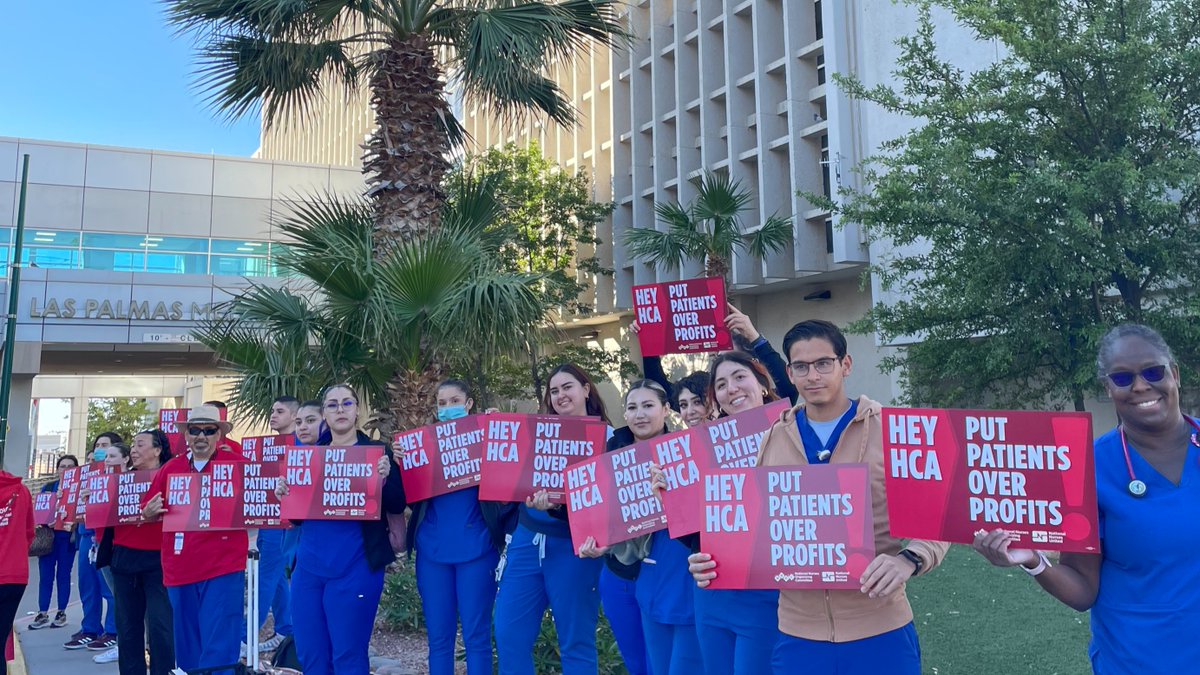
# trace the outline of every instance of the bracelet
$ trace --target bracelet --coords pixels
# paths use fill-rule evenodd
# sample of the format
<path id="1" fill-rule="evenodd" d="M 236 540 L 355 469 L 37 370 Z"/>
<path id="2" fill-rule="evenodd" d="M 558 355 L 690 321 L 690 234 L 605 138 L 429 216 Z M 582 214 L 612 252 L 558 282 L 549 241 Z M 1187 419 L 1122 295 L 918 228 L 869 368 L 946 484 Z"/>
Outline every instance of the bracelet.
<path id="1" fill-rule="evenodd" d="M 905 558 L 914 564 L 914 570 L 911 576 L 917 576 L 923 568 L 924 562 L 918 555 L 907 549 L 905 549 L 900 551 L 898 555 Z"/>
<path id="2" fill-rule="evenodd" d="M 1038 550 L 1037 554 L 1039 559 L 1038 565 L 1031 569 L 1020 564 L 1020 568 L 1025 572 L 1032 577 L 1037 577 L 1052 566 L 1045 554 Z"/>

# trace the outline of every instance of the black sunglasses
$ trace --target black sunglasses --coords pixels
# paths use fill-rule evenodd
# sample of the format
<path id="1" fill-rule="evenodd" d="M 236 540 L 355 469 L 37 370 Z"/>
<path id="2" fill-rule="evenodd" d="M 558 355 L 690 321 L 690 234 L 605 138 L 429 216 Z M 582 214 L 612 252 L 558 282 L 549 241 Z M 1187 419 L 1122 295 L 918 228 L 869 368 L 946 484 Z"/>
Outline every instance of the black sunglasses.
<path id="1" fill-rule="evenodd" d="M 189 435 L 197 436 L 201 435 L 210 436 L 216 435 L 219 431 L 219 427 L 202 427 L 190 426 L 186 429 Z"/>
<path id="2" fill-rule="evenodd" d="M 1138 372 L 1122 371 L 1116 371 L 1107 374 L 1107 377 L 1113 385 L 1119 388 L 1126 388 L 1131 386 L 1139 374 L 1146 383 L 1156 383 L 1164 379 L 1168 366 L 1166 365 L 1157 365 L 1142 369 Z"/>

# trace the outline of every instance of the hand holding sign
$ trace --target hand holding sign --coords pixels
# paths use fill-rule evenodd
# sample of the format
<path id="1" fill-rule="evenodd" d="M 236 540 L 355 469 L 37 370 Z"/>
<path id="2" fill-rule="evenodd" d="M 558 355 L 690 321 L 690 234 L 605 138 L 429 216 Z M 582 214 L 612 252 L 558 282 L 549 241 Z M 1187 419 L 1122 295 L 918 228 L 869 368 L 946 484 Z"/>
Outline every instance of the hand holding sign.
<path id="1" fill-rule="evenodd" d="M 153 521 L 167 512 L 164 506 L 164 499 L 161 492 L 155 494 L 142 509 L 142 516 L 145 521 Z"/>

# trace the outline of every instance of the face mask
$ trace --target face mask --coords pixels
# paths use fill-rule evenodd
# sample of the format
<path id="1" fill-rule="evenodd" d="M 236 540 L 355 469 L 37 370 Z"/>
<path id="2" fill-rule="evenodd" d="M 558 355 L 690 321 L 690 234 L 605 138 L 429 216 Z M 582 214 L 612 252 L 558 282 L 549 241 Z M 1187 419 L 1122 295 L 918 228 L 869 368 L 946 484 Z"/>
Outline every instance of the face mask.
<path id="1" fill-rule="evenodd" d="M 93 462 L 103 462 L 105 459 L 107 454 L 105 448 L 101 447 L 95 449 L 93 453 Z"/>
<path id="2" fill-rule="evenodd" d="M 467 416 L 467 411 L 465 405 L 456 405 L 438 409 L 437 414 L 437 419 L 441 422 L 449 421 L 465 417 Z"/>

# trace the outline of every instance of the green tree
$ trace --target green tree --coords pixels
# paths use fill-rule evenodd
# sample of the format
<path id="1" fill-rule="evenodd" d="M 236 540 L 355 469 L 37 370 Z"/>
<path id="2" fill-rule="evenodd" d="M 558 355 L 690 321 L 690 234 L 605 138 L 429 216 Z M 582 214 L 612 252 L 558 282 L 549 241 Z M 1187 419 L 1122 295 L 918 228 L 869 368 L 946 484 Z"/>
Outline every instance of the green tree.
<path id="1" fill-rule="evenodd" d="M 686 259 L 703 262 L 705 276 L 724 278 L 727 282 L 735 249 L 742 249 L 760 260 L 770 253 L 784 250 L 794 240 L 791 218 L 772 215 L 752 231 L 747 231 L 741 217 L 753 200 L 753 193 L 725 172 L 707 172 L 692 180 L 698 196 L 687 206 L 675 202 L 656 203 L 655 209 L 659 219 L 668 227 L 664 231 L 651 228 L 633 228 L 625 231 L 624 242 L 630 254 L 642 262 L 678 269 Z"/>
<path id="2" fill-rule="evenodd" d="M 376 257 L 381 245 L 374 236 L 372 207 L 364 200 L 328 197 L 275 224 L 293 242 L 281 264 L 295 274 L 284 288 L 258 282 L 220 308 L 195 334 L 225 365 L 237 373 L 230 403 L 262 422 L 268 415 L 270 402 L 279 395 L 312 396 L 330 382 L 349 382 L 363 396 L 373 412 L 369 425 L 388 437 L 395 430 L 428 423 L 434 386 L 445 375 L 442 365 L 480 353 L 486 358 L 517 347 L 528 327 L 543 322 L 546 308 L 536 289 L 537 275 L 508 273 L 498 268 L 495 246 L 485 231 L 502 209 L 492 198 L 496 185 L 483 179 L 448 203 L 441 214 L 442 228 L 411 241 L 382 243 L 384 256 Z"/>
<path id="3" fill-rule="evenodd" d="M 849 220 L 865 224 L 883 252 L 872 270 L 886 289 L 898 292 L 900 302 L 877 304 L 857 327 L 878 332 L 885 341 L 910 335 L 920 339 L 884 363 L 888 369 L 900 369 L 913 402 L 946 405 L 989 403 L 999 406 L 1060 405 L 1082 409 L 1087 393 L 1096 387 L 1094 356 L 1098 337 L 1114 322 L 1135 321 L 1156 325 L 1180 349 L 1183 363 L 1196 364 L 1200 311 L 1193 289 L 1200 283 L 1200 147 L 1200 5 L 1189 0 L 1128 0 L 1106 3 L 1033 0 L 949 0 L 941 3 L 982 42 L 997 41 L 1003 57 L 970 74 L 941 58 L 927 3 L 917 33 L 901 41 L 896 87 L 868 87 L 854 78 L 837 78 L 850 96 L 920 120 L 915 129 L 888 144 L 862 167 L 863 189 L 844 193 L 840 205 L 825 201 Z"/>
<path id="4" fill-rule="evenodd" d="M 450 174 L 447 191 L 452 194 L 462 175 L 495 177 L 498 198 L 505 208 L 492 227 L 505 241 L 501 247 L 502 265 L 510 271 L 540 274 L 549 303 L 571 314 L 591 314 L 594 305 L 581 297 L 588 285 L 580 281 L 578 273 L 611 275 L 613 270 L 602 267 L 594 255 L 583 255 L 580 251 L 589 250 L 601 242 L 596 233 L 597 226 L 613 211 L 612 202 L 597 202 L 592 199 L 593 181 L 585 171 L 567 172 L 545 156 L 535 141 L 525 147 L 509 144 L 502 148 L 492 148 L 481 154 L 467 156 Z"/>
<path id="5" fill-rule="evenodd" d="M 452 200 L 462 184 L 470 186 L 474 180 L 486 179 L 496 184 L 496 196 L 504 208 L 488 231 L 498 241 L 501 267 L 512 272 L 535 273 L 540 276 L 538 288 L 546 305 L 568 316 L 589 315 L 595 307 L 585 295 L 590 285 L 581 279 L 600 274 L 612 274 L 612 270 L 602 267 L 594 255 L 588 255 L 600 241 L 595 228 L 612 212 L 614 205 L 592 200 L 592 180 L 585 171 L 569 173 L 544 156 L 536 141 L 523 148 L 513 144 L 466 157 L 449 175 L 446 189 Z M 546 357 L 547 341 L 555 338 L 554 332 L 531 326 L 524 337 L 524 368 L 518 364 L 519 354 L 503 355 L 486 363 L 482 355 L 476 355 L 472 363 L 459 366 L 476 388 L 482 402 L 497 399 L 539 398 L 543 388 L 546 360 L 559 357 Z"/>
<path id="6" fill-rule="evenodd" d="M 302 118 L 330 89 L 367 87 L 376 125 L 365 145 L 364 171 L 370 184 L 377 248 L 438 228 L 445 196 L 441 188 L 453 148 L 465 137 L 445 95 L 444 84 L 451 81 L 501 119 L 514 120 L 541 113 L 559 124 L 572 125 L 579 114 L 559 86 L 543 74 L 550 65 L 584 57 L 592 45 L 607 49 L 625 38 L 617 19 L 618 0 L 560 0 L 556 2 L 487 0 L 168 0 L 168 19 L 183 32 L 193 34 L 200 43 L 199 81 L 217 110 L 231 119 L 261 108 L 265 124 L 276 124 L 295 112 Z"/>
<path id="7" fill-rule="evenodd" d="M 98 398 L 88 400 L 87 440 L 89 444 L 98 434 L 105 432 L 117 432 L 128 444 L 136 433 L 153 426 L 152 413 L 145 399 L 133 398 Z"/>

